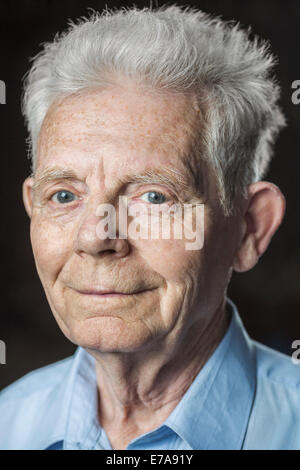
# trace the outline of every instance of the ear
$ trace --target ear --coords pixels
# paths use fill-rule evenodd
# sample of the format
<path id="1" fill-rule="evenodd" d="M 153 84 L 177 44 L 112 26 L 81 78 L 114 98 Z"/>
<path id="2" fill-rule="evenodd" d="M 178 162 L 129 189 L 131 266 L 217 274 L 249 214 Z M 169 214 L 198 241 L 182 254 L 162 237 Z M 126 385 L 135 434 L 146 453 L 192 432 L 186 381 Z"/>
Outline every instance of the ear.
<path id="1" fill-rule="evenodd" d="M 280 225 L 284 216 L 285 210 L 285 199 L 281 191 L 276 185 L 263 181 L 249 185 L 249 196 L 247 208 L 243 216 L 243 233 L 241 242 L 233 262 L 233 269 L 238 272 L 248 271 L 255 266 L 259 259 L 266 250 L 274 234 Z"/>
<path id="2" fill-rule="evenodd" d="M 33 193 L 32 186 L 33 188 L 34 178 L 32 177 L 27 177 L 23 183 L 23 201 L 25 208 L 26 212 L 31 219 L 32 212 L 33 198 Z"/>

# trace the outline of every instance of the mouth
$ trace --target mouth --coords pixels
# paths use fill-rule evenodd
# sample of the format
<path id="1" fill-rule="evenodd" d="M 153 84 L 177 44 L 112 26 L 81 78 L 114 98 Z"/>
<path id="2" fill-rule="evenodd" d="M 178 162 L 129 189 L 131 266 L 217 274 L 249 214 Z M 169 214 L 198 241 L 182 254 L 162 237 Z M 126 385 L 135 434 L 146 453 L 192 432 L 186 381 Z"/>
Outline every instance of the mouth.
<path id="1" fill-rule="evenodd" d="M 81 290 L 75 289 L 76 291 L 77 292 L 83 295 L 92 296 L 96 296 L 101 298 L 118 297 L 126 297 L 139 295 L 149 291 L 153 290 L 153 287 L 152 289 L 148 289 L 140 290 L 129 292 L 116 291 L 111 289 L 103 289 L 99 290 L 95 289 L 87 289 Z"/>

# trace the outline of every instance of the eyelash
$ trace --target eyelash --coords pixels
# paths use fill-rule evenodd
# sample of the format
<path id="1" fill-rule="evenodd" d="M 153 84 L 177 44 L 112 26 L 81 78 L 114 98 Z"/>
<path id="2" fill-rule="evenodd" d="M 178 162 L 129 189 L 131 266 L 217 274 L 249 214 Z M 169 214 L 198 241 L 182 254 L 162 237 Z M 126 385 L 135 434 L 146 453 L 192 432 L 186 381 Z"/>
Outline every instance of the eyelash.
<path id="1" fill-rule="evenodd" d="M 62 190 L 59 190 L 52 194 L 49 198 L 51 200 L 53 200 L 54 196 L 59 195 L 57 194 L 65 192 L 71 194 L 75 197 L 75 200 L 79 199 L 78 198 L 78 196 L 76 194 L 69 190 L 65 189 L 60 189 Z M 63 205 L 63 203 L 59 203 L 57 204 Z M 70 201 L 73 202 L 74 202 L 74 201 Z M 53 202 L 55 202 L 54 200 Z M 67 202 L 66 204 L 68 204 Z"/>
<path id="2" fill-rule="evenodd" d="M 169 197 L 165 194 L 159 191 L 152 190 L 148 190 L 150 191 L 147 191 L 143 193 L 139 196 L 141 198 L 147 194 L 154 193 L 164 197 L 165 199 L 165 201 L 160 204 L 164 204 L 170 200 L 170 197 Z"/>
<path id="3" fill-rule="evenodd" d="M 64 205 L 68 205 L 77 200 L 81 198 L 74 193 L 74 192 L 67 189 L 61 189 L 57 191 L 56 191 L 50 195 L 48 199 L 53 202 L 57 204 L 62 206 Z M 54 196 L 55 196 L 62 192 L 66 192 L 71 194 L 76 198 L 72 201 L 64 203 L 66 204 L 53 201 Z M 142 193 L 137 197 L 140 198 L 145 195 L 151 193 L 155 193 L 165 198 L 165 201 L 164 201 L 160 203 L 156 204 L 149 202 L 147 203 L 150 204 L 157 205 L 161 205 L 165 204 L 170 201 L 171 197 L 167 195 L 162 192 L 154 190 L 149 190 Z"/>

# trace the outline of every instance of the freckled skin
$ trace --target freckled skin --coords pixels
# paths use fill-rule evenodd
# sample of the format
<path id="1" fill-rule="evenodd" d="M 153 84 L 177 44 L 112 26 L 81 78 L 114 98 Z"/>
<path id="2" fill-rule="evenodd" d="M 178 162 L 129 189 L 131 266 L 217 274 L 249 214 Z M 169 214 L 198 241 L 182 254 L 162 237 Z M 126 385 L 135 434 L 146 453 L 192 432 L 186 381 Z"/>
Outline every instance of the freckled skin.
<path id="1" fill-rule="evenodd" d="M 188 148 L 186 121 L 190 119 L 191 103 L 185 98 L 153 97 L 117 90 L 91 94 L 83 98 L 69 97 L 49 110 L 40 134 L 36 179 L 45 168 L 54 165 L 76 169 L 88 188 L 84 203 L 81 208 L 65 211 L 61 214 L 49 211 L 46 206 L 33 210 L 31 229 L 32 243 L 38 271 L 54 314 L 59 324 L 69 339 L 77 344 L 103 351 L 111 350 L 130 351 L 138 350 L 171 332 L 177 321 L 181 325 L 187 322 L 187 312 L 181 309 L 183 300 L 188 301 L 187 307 L 191 308 L 191 300 L 201 293 L 201 304 L 196 321 L 207 322 L 209 315 L 206 310 L 214 310 L 221 304 L 228 265 L 218 262 L 220 280 L 212 261 L 216 255 L 215 248 L 208 257 L 211 234 L 207 231 L 205 238 L 206 249 L 198 252 L 185 250 L 185 240 L 148 240 L 120 241 L 124 254 L 108 253 L 108 249 L 114 250 L 115 241 L 96 240 L 95 228 L 100 219 L 94 214 L 98 204 L 107 202 L 106 195 L 115 177 L 120 176 L 129 168 L 137 172 L 155 165 L 183 169 L 175 150 Z M 156 288 L 143 298 L 124 299 L 99 303 L 95 298 L 85 298 L 67 286 L 81 289 L 101 285 L 130 290 L 140 286 Z M 199 284 L 199 278 L 203 272 L 206 278 L 210 272 L 209 279 Z M 104 318 L 97 316 L 97 312 L 113 316 Z M 207 296 L 210 289 L 213 293 L 213 299 Z M 208 230 L 214 230 L 207 219 Z M 189 315 L 191 323 L 196 320 Z M 209 217 L 209 206 L 205 209 Z"/>
<path id="2" fill-rule="evenodd" d="M 112 190 L 116 179 L 130 170 L 134 174 L 153 167 L 169 168 L 184 171 L 184 165 L 179 155 L 189 150 L 194 120 L 199 114 L 192 97 L 174 96 L 152 96 L 133 90 L 115 89 L 89 92 L 85 96 L 69 97 L 51 107 L 44 121 L 39 137 L 36 179 L 48 167 L 72 168 L 79 175 L 80 181 L 76 183 L 49 184 L 53 190 L 67 189 L 80 195 L 83 200 L 65 208 L 54 208 L 38 194 L 34 195 L 31 216 L 31 240 L 37 269 L 53 313 L 64 334 L 73 342 L 86 348 L 97 360 L 99 383 L 107 382 L 106 371 L 114 370 L 123 393 L 128 393 L 126 400 L 142 395 L 145 402 L 150 395 L 152 404 L 158 404 L 163 393 L 165 402 L 171 401 L 184 393 L 191 380 L 219 341 L 227 326 L 224 304 L 224 294 L 230 276 L 237 236 L 235 230 L 216 209 L 216 187 L 205 206 L 205 226 L 204 249 L 197 251 L 186 251 L 185 240 L 100 240 L 95 233 L 99 218 L 95 215 L 97 206 L 102 203 L 112 202 Z M 130 292 L 136 289 L 150 289 L 144 293 L 123 298 L 105 299 L 80 294 L 76 290 L 102 286 Z M 163 185 L 143 185 L 146 191 L 164 191 Z M 102 423 L 107 423 L 107 431 L 113 411 L 107 418 L 103 410 Z M 147 416 L 145 429 L 156 423 Z M 103 396 L 109 397 L 111 392 L 108 385 L 103 391 Z M 129 187 L 125 191 L 136 192 Z"/>

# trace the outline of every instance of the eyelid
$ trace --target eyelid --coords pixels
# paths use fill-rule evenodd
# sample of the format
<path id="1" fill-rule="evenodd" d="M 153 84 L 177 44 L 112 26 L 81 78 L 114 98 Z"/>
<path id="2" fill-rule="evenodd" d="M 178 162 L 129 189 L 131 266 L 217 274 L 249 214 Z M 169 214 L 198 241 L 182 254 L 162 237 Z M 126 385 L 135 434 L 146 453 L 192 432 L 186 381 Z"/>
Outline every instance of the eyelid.
<path id="1" fill-rule="evenodd" d="M 169 200 L 172 199 L 176 198 L 176 195 L 172 192 L 166 188 L 154 188 L 152 187 L 148 189 L 149 188 L 142 187 L 144 188 L 139 188 L 134 192 L 138 194 L 134 197 L 140 197 L 145 194 L 153 192 L 161 194 Z"/>
<path id="2" fill-rule="evenodd" d="M 51 201 L 56 202 L 54 201 L 53 200 L 54 196 L 61 192 L 67 192 L 71 194 L 77 198 L 74 200 L 77 200 L 81 198 L 72 191 L 67 189 L 60 189 L 50 194 L 51 195 L 47 198 Z M 72 202 L 74 202 L 75 201 L 71 201 L 69 204 Z M 57 203 L 60 204 L 61 206 L 61 203 Z"/>
<path id="3" fill-rule="evenodd" d="M 163 202 L 165 203 L 169 201 L 170 199 L 170 197 L 162 192 L 160 191 L 152 190 L 148 190 L 150 191 L 146 191 L 142 193 L 139 197 L 142 198 L 145 194 L 152 193 L 156 193 L 161 195 L 167 199 Z"/>

